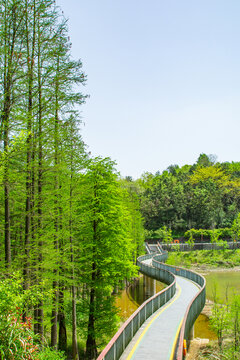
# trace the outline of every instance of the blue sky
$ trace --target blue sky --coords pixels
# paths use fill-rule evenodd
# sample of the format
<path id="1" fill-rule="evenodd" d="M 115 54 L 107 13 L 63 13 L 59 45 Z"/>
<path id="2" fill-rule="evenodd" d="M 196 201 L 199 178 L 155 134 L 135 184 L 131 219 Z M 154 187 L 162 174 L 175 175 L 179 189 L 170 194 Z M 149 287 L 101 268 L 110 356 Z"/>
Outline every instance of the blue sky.
<path id="1" fill-rule="evenodd" d="M 216 154 L 219 161 L 240 161 L 239 135 L 240 123 L 240 0 L 151 0 L 147 1 L 139 0 L 56 0 L 69 20 L 69 31 L 72 43 L 72 54 L 74 58 L 81 58 L 84 70 L 88 77 L 87 86 L 82 90 L 91 96 L 82 108 L 82 119 L 85 124 L 82 129 L 83 137 L 93 155 L 109 156 L 118 163 L 117 168 L 123 176 L 129 175 L 138 178 L 145 171 L 153 172 L 162 171 L 172 164 L 193 164 L 201 153 Z"/>

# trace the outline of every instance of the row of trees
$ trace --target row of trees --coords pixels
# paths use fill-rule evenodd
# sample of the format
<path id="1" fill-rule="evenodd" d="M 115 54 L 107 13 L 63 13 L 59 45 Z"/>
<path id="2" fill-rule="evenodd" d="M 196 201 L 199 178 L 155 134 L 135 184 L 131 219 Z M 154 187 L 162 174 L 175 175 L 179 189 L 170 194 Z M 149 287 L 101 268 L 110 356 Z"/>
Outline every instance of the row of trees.
<path id="1" fill-rule="evenodd" d="M 39 341 L 43 343 L 45 338 L 50 338 L 51 346 L 66 351 L 68 345 L 67 335 L 72 328 L 72 339 L 71 343 L 73 358 L 78 359 L 78 336 L 86 340 L 86 358 L 93 359 L 97 357 L 97 349 L 103 345 L 116 327 L 116 312 L 111 294 L 113 290 L 122 280 L 135 274 L 135 258 L 141 250 L 143 235 L 138 199 L 126 182 L 120 181 L 111 159 L 90 159 L 79 132 L 80 118 L 79 107 L 87 97 L 77 90 L 86 81 L 81 62 L 73 60 L 70 53 L 71 44 L 68 34 L 66 21 L 53 0 L 0 0 L 0 146 L 0 178 L 2 186 L 0 220 L 0 232 L 3 240 L 0 245 L 0 261 L 1 273 L 8 276 L 19 270 L 23 277 L 23 291 L 35 290 L 43 294 L 52 289 L 29 308 L 26 303 L 23 307 L 23 322 L 27 321 L 30 312 L 34 313 L 34 333 L 39 335 Z"/>
<path id="2" fill-rule="evenodd" d="M 165 226 L 173 230 L 173 234 L 182 235 L 189 229 L 209 229 L 231 227 L 233 222 L 240 210 L 240 163 L 216 163 L 214 157 L 201 154 L 195 164 L 191 166 L 187 165 L 180 167 L 176 165 L 169 166 L 162 174 L 158 173 L 154 175 L 146 172 L 141 178 L 132 183 L 140 197 L 142 214 L 145 220 L 145 226 L 147 230 L 156 230 Z"/>

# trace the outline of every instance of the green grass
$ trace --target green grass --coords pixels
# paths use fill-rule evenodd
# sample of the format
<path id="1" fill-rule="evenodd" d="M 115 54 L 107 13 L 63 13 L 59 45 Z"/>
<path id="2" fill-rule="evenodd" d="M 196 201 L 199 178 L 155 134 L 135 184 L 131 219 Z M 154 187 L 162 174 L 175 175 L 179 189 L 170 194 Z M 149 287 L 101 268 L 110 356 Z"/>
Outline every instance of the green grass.
<path id="1" fill-rule="evenodd" d="M 230 268 L 236 266 L 240 266 L 240 249 L 236 250 L 200 250 L 185 252 L 169 252 L 169 258 L 168 256 L 167 264 L 186 267 L 188 268 L 194 265 L 206 265 L 210 267 L 215 267 L 215 268 L 219 267 Z"/>

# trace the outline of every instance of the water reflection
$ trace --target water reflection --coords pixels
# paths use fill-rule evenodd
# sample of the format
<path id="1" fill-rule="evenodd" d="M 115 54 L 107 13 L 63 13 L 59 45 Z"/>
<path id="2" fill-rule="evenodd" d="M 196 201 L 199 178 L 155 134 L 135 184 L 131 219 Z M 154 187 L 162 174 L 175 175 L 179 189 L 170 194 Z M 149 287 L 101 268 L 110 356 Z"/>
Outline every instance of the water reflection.
<path id="1" fill-rule="evenodd" d="M 194 326 L 194 336 L 197 338 L 205 338 L 211 340 L 216 340 L 217 338 L 217 337 L 216 333 L 212 330 L 211 329 L 209 321 L 209 319 L 206 315 L 202 314 L 200 314 L 198 318 L 196 320 Z"/>
<path id="2" fill-rule="evenodd" d="M 217 302 L 224 303 L 232 300 L 234 294 L 240 294 L 240 271 L 232 271 L 226 270 L 228 271 L 213 271 L 208 273 L 204 275 L 206 279 L 206 292 L 207 298 L 213 301 L 217 298 Z"/>
<path id="3" fill-rule="evenodd" d="M 166 285 L 156 280 L 142 274 L 135 282 L 126 289 L 122 290 L 116 298 L 116 305 L 120 310 L 120 318 L 124 321 L 145 301 L 150 297 L 162 290 Z"/>
<path id="4" fill-rule="evenodd" d="M 158 281 L 147 276 L 142 275 L 134 284 L 133 284 L 127 289 L 127 293 L 130 299 L 135 302 L 139 306 L 145 301 L 149 298 L 163 289 L 166 285 Z"/>
<path id="5" fill-rule="evenodd" d="M 126 289 L 122 290 L 116 297 L 116 304 L 120 311 L 120 315 L 122 322 L 128 319 L 135 311 L 140 305 L 150 297 L 162 290 L 166 285 L 158 281 L 146 276 L 142 275 L 130 286 Z M 216 339 L 216 333 L 212 332 L 209 326 L 209 320 L 206 316 L 201 314 L 196 321 L 195 326 L 195 337 L 207 338 L 212 339 Z"/>

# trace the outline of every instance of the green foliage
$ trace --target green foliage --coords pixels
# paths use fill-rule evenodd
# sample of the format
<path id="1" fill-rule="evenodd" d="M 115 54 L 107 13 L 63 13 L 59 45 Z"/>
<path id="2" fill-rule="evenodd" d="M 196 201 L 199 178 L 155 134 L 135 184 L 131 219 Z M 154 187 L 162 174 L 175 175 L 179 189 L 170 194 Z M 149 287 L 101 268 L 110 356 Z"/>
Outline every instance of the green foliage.
<path id="1" fill-rule="evenodd" d="M 87 351 L 95 351 L 95 341 L 100 347 L 106 342 L 107 336 L 110 336 L 116 329 L 116 325 L 117 321 L 116 312 L 111 294 L 115 286 L 119 284 L 124 278 L 129 279 L 136 274 L 136 267 L 135 262 L 136 256 L 140 243 L 136 238 L 141 232 L 141 218 L 137 217 L 136 199 L 131 198 L 128 190 L 122 187 L 117 177 L 113 162 L 109 159 L 96 158 L 90 161 L 87 172 L 81 178 L 80 185 L 83 191 L 78 201 L 78 208 L 80 221 L 79 226 L 79 237 L 83 255 L 79 264 L 81 277 L 87 288 L 89 294 L 81 304 L 82 319 L 84 327 L 87 331 Z"/>
<path id="2" fill-rule="evenodd" d="M 206 153 L 201 153 L 198 158 L 197 163 L 197 165 L 203 167 L 207 167 L 211 166 L 215 163 L 216 159 L 216 156 L 211 154 L 209 155 L 204 154 Z"/>
<path id="3" fill-rule="evenodd" d="M 40 300 L 42 300 L 44 296 L 49 296 L 51 292 L 49 291 L 42 293 L 43 288 L 41 284 L 35 287 L 34 286 L 27 290 L 23 290 L 22 284 L 23 280 L 19 273 L 13 273 L 10 278 L 6 277 L 1 279 L 0 284 L 0 313 L 3 317 L 7 314 L 15 313 L 17 308 L 21 315 L 26 307 L 31 307 L 35 304 Z"/>
<path id="4" fill-rule="evenodd" d="M 181 167 L 174 165 L 169 166 L 167 170 L 162 173 L 150 174 L 142 178 L 145 180 L 137 181 L 141 188 L 140 194 L 141 200 L 141 209 L 145 222 L 145 229 L 154 231 L 164 226 L 172 229 L 173 233 L 183 233 L 192 228 L 201 229 L 226 228 L 230 228 L 234 219 L 240 210 L 240 178 L 239 163 L 225 164 L 227 163 L 215 163 L 214 158 L 205 154 L 201 154 L 197 163 L 192 166 L 188 165 Z"/>
<path id="5" fill-rule="evenodd" d="M 77 358 L 76 316 L 66 317 L 66 306 L 71 314 L 77 309 L 82 312 L 79 317 L 84 323 L 81 333 L 93 334 L 99 344 L 104 343 L 116 328 L 117 318 L 111 295 L 113 289 L 119 282 L 136 274 L 136 259 L 143 251 L 144 234 L 141 215 L 139 211 L 139 194 L 143 189 L 129 177 L 124 184 L 120 180 L 110 159 L 90 159 L 80 134 L 80 113 L 79 106 L 85 102 L 87 96 L 82 94 L 79 86 L 85 84 L 86 80 L 81 61 L 73 59 L 70 52 L 71 46 L 66 20 L 54 0 L 10 0 L 0 2 L 0 81 L 1 85 L 0 102 L 0 181 L 2 188 L 0 195 L 0 232 L 3 238 L 0 244 L 0 271 L 7 276 L 0 290 L 0 314 L 8 329 L 14 326 L 14 342 L 21 358 L 21 348 L 17 341 L 23 341 L 25 330 L 15 312 L 17 306 L 25 316 L 33 315 L 35 332 L 42 339 L 51 337 L 51 346 L 66 349 L 68 335 L 72 326 L 73 358 Z M 9 292 L 8 282 L 15 270 L 20 271 L 24 278 L 15 278 L 15 284 Z M 95 328 L 91 330 L 86 319 L 94 312 Z M 40 355 L 44 358 L 54 358 L 55 353 L 47 349 Z M 11 339 L 11 333 L 5 331 L 6 336 L 2 344 Z M 42 296 L 46 287 L 53 289 L 47 296 Z M 92 309 L 91 296 L 97 309 Z"/>
<path id="6" fill-rule="evenodd" d="M 192 249 L 194 245 L 194 240 L 193 233 L 190 229 L 189 233 L 190 231 L 189 236 L 189 238 L 187 242 L 191 249 Z"/>
<path id="7" fill-rule="evenodd" d="M 169 229 L 165 226 L 162 227 L 162 228 L 152 231 L 147 231 L 146 229 L 145 234 L 146 238 L 155 239 L 159 239 L 161 242 L 166 243 L 171 243 L 173 239 L 172 237 L 172 233 L 171 229 Z"/>
<path id="8" fill-rule="evenodd" d="M 40 351 L 37 355 L 37 360 L 65 360 L 66 358 L 66 357 L 63 352 L 58 351 L 50 348 L 48 347 L 47 346 L 44 350 Z"/>
<path id="9" fill-rule="evenodd" d="M 217 183 L 220 186 L 224 186 L 228 182 L 230 177 L 218 166 L 211 166 L 207 167 L 198 167 L 191 176 L 189 181 L 193 184 L 201 183 L 205 182 L 210 179 Z"/>
<path id="10" fill-rule="evenodd" d="M 174 252 L 170 252 L 167 261 L 168 264 L 179 266 L 188 267 L 192 264 L 207 265 L 211 267 L 219 267 L 219 266 L 227 268 L 240 265 L 240 249 L 236 250 L 227 250 L 223 251 L 221 250 L 217 250 L 213 252 L 210 250 L 198 250 L 186 252 L 180 252 L 178 253 Z"/>
<path id="11" fill-rule="evenodd" d="M 235 295 L 235 296 L 230 306 L 231 306 L 230 311 L 230 330 L 232 337 L 234 341 L 234 353 L 239 353 L 240 349 L 240 297 L 239 295 Z"/>
<path id="12" fill-rule="evenodd" d="M 212 315 L 210 318 L 211 327 L 216 333 L 218 337 L 218 345 L 221 352 L 224 357 L 233 359 L 237 359 L 239 354 L 240 346 L 240 295 L 235 295 L 230 303 L 226 297 L 226 305 L 220 305 L 218 299 L 218 294 L 216 289 Z M 229 340 L 224 342 L 224 339 L 228 339 Z"/>
<path id="13" fill-rule="evenodd" d="M 240 213 L 238 213 L 237 217 L 233 222 L 232 228 L 231 229 L 232 233 L 232 237 L 234 241 L 239 241 L 240 237 Z"/>
<path id="14" fill-rule="evenodd" d="M 222 347 L 223 340 L 226 330 L 226 329 L 229 325 L 229 315 L 227 311 L 226 312 L 226 307 L 225 305 L 221 305 L 214 303 L 212 317 L 211 315 L 210 323 L 212 328 L 217 335 L 218 339 L 218 344 L 221 349 Z"/>
<path id="15" fill-rule="evenodd" d="M 232 228 L 220 228 L 218 229 L 213 229 L 215 230 L 207 229 L 192 229 L 188 230 L 184 233 L 184 237 L 188 239 L 193 238 L 197 241 L 200 241 L 209 242 L 209 240 L 212 242 L 217 242 L 219 238 L 226 239 L 230 239 L 232 236 Z"/>
<path id="16" fill-rule="evenodd" d="M 39 287 L 34 287 L 31 289 L 23 290 L 22 285 L 22 279 L 18 274 L 14 274 L 9 278 L 1 279 L 0 284 L 0 353 L 2 359 L 17 360 L 27 359 L 31 360 L 48 359 L 65 359 L 60 353 L 58 358 L 58 352 L 52 352 L 52 357 L 50 357 L 51 350 L 45 349 L 39 353 L 39 346 L 38 337 L 34 334 L 33 327 L 33 319 L 29 316 L 26 317 L 26 321 L 23 322 L 22 315 L 26 308 L 26 306 L 31 307 L 41 299 L 43 300 L 43 296 L 49 296 L 49 292 L 44 294 L 41 292 Z"/>

